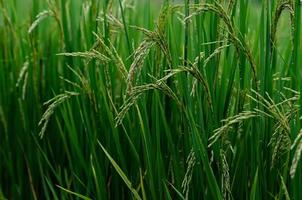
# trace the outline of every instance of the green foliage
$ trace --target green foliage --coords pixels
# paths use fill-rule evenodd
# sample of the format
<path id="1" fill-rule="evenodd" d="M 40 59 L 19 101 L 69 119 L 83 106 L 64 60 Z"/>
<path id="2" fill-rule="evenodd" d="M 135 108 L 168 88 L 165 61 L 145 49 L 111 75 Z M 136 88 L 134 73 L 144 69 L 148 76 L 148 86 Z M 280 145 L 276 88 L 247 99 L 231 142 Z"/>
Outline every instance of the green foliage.
<path id="1" fill-rule="evenodd" d="M 301 67 L 302 62 L 301 9 L 300 0 L 257 1 L 239 0 L 204 1 L 194 0 L 166 0 L 162 2 L 147 0 L 46 0 L 0 1 L 0 199 L 213 199 L 302 199 L 302 177 L 300 160 L 302 149 Z"/>

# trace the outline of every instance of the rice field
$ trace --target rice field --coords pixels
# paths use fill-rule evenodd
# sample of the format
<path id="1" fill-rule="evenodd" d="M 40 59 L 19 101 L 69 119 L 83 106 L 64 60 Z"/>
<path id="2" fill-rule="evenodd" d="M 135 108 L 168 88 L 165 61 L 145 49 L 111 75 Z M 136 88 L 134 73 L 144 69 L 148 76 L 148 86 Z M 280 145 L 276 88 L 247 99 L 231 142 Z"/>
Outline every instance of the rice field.
<path id="1" fill-rule="evenodd" d="M 172 200 L 207 199 L 211 200 L 232 199 L 292 199 L 297 200 L 302 199 L 302 171 L 300 158 L 302 150 L 302 96 L 302 59 L 301 16 L 302 6 L 300 0 L 253 1 L 245 0 L 143 0 L 0 0 L 0 200 L 31 199 L 35 200 L 100 199 Z"/>

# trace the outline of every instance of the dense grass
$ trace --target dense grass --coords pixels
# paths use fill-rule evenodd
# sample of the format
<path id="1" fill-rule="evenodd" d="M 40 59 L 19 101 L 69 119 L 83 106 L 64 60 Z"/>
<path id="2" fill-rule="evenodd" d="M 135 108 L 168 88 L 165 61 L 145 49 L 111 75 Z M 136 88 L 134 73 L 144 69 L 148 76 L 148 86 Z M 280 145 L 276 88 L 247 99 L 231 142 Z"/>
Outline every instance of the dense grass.
<path id="1" fill-rule="evenodd" d="M 300 158 L 302 147 L 301 117 L 302 113 L 300 92 L 302 88 L 301 77 L 302 51 L 301 34 L 301 9 L 300 0 L 254 2 L 248 0 L 206 1 L 192 0 L 160 2 L 132 0 L 46 0 L 0 0 L 0 199 L 297 199 L 302 199 L 302 178 Z"/>

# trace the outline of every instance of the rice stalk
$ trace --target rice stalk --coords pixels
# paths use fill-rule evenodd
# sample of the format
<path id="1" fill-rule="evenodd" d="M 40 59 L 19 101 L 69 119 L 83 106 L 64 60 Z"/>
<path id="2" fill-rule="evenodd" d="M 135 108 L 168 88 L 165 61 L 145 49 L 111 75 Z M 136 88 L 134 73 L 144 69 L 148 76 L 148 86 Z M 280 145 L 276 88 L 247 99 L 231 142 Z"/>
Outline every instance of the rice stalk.
<path id="1" fill-rule="evenodd" d="M 99 140 L 98 142 L 99 146 L 101 147 L 107 158 L 108 158 L 115 169 L 124 182 L 137 200 L 141 200 L 141 198 L 137 192 L 132 186 L 132 185 L 131 181 L 130 181 L 122 170 L 119 166 L 114 160 L 108 152 L 103 146 L 100 142 Z"/>
<path id="2" fill-rule="evenodd" d="M 99 1 L 85 0 L 46 0 L 6 1 L 0 0 L 0 134 L 4 140 L 0 140 L 0 172 L 0 198 L 17 199 L 64 199 L 68 198 L 111 199 L 225 199 L 302 199 L 301 176 L 299 165 L 302 148 L 301 120 L 300 71 L 300 25 L 301 9 L 300 0 L 258 1 L 236 0 L 164 0 L 162 4 L 151 0 L 103 0 Z M 100 137 L 107 147 L 97 148 Z M 282 18 L 284 12 L 291 18 L 286 21 Z M 54 19 L 54 23 L 41 24 Z M 48 132 L 54 137 L 45 137 Z M 36 136 L 43 138 L 39 143 Z M 43 105 L 44 99 L 51 99 Z M 30 155 L 24 160 L 24 153 Z M 290 34 L 285 33 L 288 27 Z M 104 156 L 108 159 L 104 164 Z"/>
<path id="3" fill-rule="evenodd" d="M 283 177 L 281 176 L 280 175 L 281 182 L 281 186 L 283 191 L 284 197 L 285 195 L 285 200 L 289 200 L 292 198 L 290 198 L 288 190 L 285 182 Z"/>
<path id="4" fill-rule="evenodd" d="M 83 195 L 72 191 L 61 186 L 57 185 L 56 186 L 63 191 L 73 195 L 81 199 L 86 200 L 92 200 L 92 199 Z"/>
<path id="5" fill-rule="evenodd" d="M 120 11 L 123 24 L 123 26 L 125 33 L 125 37 L 127 42 L 128 52 L 130 55 L 132 52 L 130 43 L 130 39 L 128 31 L 125 17 L 124 10 L 124 6 L 121 1 L 122 0 L 118 0 L 119 4 Z"/>

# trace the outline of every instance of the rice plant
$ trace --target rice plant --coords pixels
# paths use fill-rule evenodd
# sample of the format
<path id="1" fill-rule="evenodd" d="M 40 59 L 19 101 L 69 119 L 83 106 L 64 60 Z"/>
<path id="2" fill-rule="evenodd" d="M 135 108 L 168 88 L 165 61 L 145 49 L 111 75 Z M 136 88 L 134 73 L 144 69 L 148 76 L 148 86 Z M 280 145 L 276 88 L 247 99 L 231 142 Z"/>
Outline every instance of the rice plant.
<path id="1" fill-rule="evenodd" d="M 302 8 L 300 0 L 252 1 L 244 0 L 47 0 L 0 0 L 0 199 L 87 199 L 252 199 L 302 199 L 302 177 L 301 158 L 302 146 L 302 84 L 301 79 L 302 49 L 301 14 Z"/>

